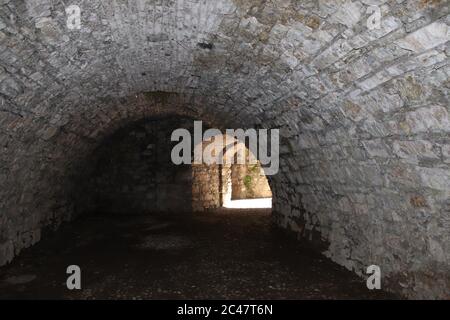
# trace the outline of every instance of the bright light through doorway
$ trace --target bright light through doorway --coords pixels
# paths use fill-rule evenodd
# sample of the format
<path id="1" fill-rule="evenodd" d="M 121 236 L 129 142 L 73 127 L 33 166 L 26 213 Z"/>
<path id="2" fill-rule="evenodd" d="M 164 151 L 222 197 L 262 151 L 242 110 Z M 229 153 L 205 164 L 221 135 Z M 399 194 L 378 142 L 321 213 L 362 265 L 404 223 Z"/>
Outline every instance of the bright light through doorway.
<path id="1" fill-rule="evenodd" d="M 272 198 L 261 198 L 257 199 L 253 199 L 233 200 L 227 201 L 224 205 L 225 208 L 245 209 L 252 208 L 272 208 Z"/>

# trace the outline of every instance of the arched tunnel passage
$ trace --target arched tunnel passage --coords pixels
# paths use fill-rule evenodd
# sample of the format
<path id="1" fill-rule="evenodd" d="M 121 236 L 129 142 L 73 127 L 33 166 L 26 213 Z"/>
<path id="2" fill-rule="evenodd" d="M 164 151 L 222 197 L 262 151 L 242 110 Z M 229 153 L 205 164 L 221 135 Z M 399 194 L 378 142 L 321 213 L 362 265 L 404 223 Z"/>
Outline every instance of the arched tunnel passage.
<path id="1" fill-rule="evenodd" d="M 73 223 L 67 224 L 34 247 L 26 251 L 4 270 L 1 286 L 0 298 L 27 298 L 37 296 L 41 298 L 98 299 L 208 299 L 212 297 L 226 299 L 245 299 L 249 297 L 262 299 L 325 298 L 394 298 L 384 292 L 369 293 L 362 281 L 343 268 L 328 261 L 307 247 L 302 248 L 274 228 L 271 208 L 240 208 L 231 204 L 235 201 L 272 197 L 270 186 L 261 164 L 211 164 L 175 165 L 171 156 L 176 142 L 170 141 L 174 130 L 183 129 L 193 132 L 195 118 L 171 114 L 132 121 L 106 136 L 83 159 L 76 176 L 77 183 L 70 193 L 74 206 L 74 215 L 78 217 Z M 57 274 L 61 266 L 70 265 L 75 261 L 83 271 L 83 286 L 90 290 L 72 291 L 60 291 Z M 247 162 L 250 152 L 245 143 L 231 140 L 245 149 L 244 155 Z M 197 145 L 204 151 L 212 142 L 208 141 Z M 231 150 L 233 160 L 237 159 L 237 151 Z M 225 140 L 220 134 L 216 139 Z M 250 184 L 247 177 L 254 179 Z M 291 258 L 294 251 L 297 258 Z"/>
<path id="2" fill-rule="evenodd" d="M 89 155 L 109 136 L 119 129 L 140 119 L 173 114 L 201 119 L 216 128 L 280 128 L 280 172 L 269 179 L 273 195 L 272 217 L 275 224 L 315 246 L 317 252 L 364 278 L 367 266 L 375 264 L 383 271 L 383 288 L 409 298 L 447 298 L 450 286 L 449 192 L 450 188 L 449 51 L 449 1 L 362 1 L 358 0 L 302 1 L 243 1 L 239 0 L 193 1 L 71 1 L 82 9 L 79 28 L 68 27 L 65 3 L 51 0 L 7 0 L 0 3 L 0 265 L 12 269 L 24 250 L 52 236 L 52 232 L 74 220 L 89 202 L 80 201 L 77 189 L 85 182 L 82 173 L 89 168 Z M 369 14 L 377 11 L 379 19 Z"/>

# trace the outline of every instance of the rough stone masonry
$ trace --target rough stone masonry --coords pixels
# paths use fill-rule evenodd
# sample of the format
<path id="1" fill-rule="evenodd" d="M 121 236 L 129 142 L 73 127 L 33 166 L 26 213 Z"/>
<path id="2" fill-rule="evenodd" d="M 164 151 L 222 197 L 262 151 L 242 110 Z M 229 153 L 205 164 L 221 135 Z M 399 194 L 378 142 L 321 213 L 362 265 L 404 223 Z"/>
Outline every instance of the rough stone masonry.
<path id="1" fill-rule="evenodd" d="M 329 258 L 362 276 L 368 265 L 377 264 L 382 268 L 384 288 L 412 298 L 450 298 L 450 121 L 449 117 L 450 61 L 450 16 L 448 0 L 307 0 L 303 1 L 287 0 L 74 0 L 69 3 L 81 7 L 81 29 L 69 31 L 64 2 L 48 0 L 0 0 L 0 266 L 10 262 L 21 250 L 38 242 L 44 234 L 79 214 L 74 191 L 86 157 L 108 136 L 121 127 L 150 116 L 173 115 L 187 116 L 206 121 L 213 127 L 281 128 L 281 172 L 269 180 L 274 196 L 274 219 L 277 224 L 312 242 Z M 368 28 L 369 5 L 381 11 L 380 28 Z"/>

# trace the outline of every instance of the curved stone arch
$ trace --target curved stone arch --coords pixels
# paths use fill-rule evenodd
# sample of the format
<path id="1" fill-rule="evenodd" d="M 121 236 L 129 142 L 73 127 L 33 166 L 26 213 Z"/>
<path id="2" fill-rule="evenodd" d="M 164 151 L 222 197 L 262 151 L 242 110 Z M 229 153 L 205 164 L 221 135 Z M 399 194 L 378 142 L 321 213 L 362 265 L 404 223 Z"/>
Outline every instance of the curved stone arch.
<path id="1" fill-rule="evenodd" d="M 293 229 L 302 237 L 324 240 L 326 254 L 337 262 L 361 274 L 367 264 L 378 263 L 386 273 L 388 288 L 414 297 L 445 296 L 450 284 L 438 281 L 448 279 L 450 243 L 448 230 L 449 150 L 449 8 L 446 1 L 409 0 L 401 2 L 376 1 L 382 12 L 381 30 L 369 30 L 366 25 L 368 1 L 286 1 L 282 3 L 262 1 L 213 1 L 196 15 L 185 5 L 193 2 L 180 0 L 152 9 L 150 19 L 130 0 L 120 6 L 105 7 L 102 1 L 78 1 L 85 13 L 81 32 L 67 32 L 64 8 L 62 2 L 19 0 L 4 1 L 0 7 L 0 39 L 2 46 L 0 57 L 0 131 L 2 170 L 1 210 L 6 213 L 0 218 L 0 265 L 8 261 L 23 248 L 39 240 L 41 229 L 56 214 L 46 190 L 63 189 L 62 170 L 73 165 L 78 154 L 86 153 L 95 143 L 90 136 L 101 137 L 99 129 L 128 116 L 121 114 L 131 111 L 132 117 L 149 111 L 129 99 L 120 99 L 144 92 L 175 92 L 204 100 L 201 113 L 222 122 L 238 121 L 244 127 L 282 128 L 282 172 L 274 178 L 278 202 L 274 205 L 279 224 Z M 113 19 L 114 10 L 129 16 L 137 12 L 136 18 L 140 22 L 147 19 L 160 29 L 146 40 L 134 19 Z M 114 104 L 102 100 L 112 100 L 122 107 L 117 118 L 107 116 Z"/>
<path id="2" fill-rule="evenodd" d="M 216 142 L 218 138 L 220 140 L 220 144 L 214 146 L 211 150 L 215 155 L 213 159 L 215 163 L 211 165 L 219 165 L 221 173 L 221 206 L 225 206 L 231 199 L 231 173 L 231 167 L 236 164 L 240 164 L 237 158 L 239 154 L 245 154 L 244 165 L 249 165 L 258 164 L 258 154 L 255 155 L 246 145 L 246 141 L 239 140 L 242 137 L 231 136 L 228 134 L 226 129 L 222 128 L 223 132 L 215 128 L 211 128 L 216 130 L 220 133 L 210 138 L 210 141 L 204 141 L 193 146 L 194 150 L 199 149 L 198 151 L 203 153 L 205 148 L 205 144 L 208 145 Z M 264 174 L 271 190 L 275 188 L 276 179 L 274 177 L 277 175 L 268 175 Z M 258 130 L 256 128 L 245 128 L 247 129 L 236 128 L 244 131 L 250 129 Z M 255 143 L 259 143 L 259 136 L 257 136 Z M 200 166 L 207 166 L 206 163 Z"/>

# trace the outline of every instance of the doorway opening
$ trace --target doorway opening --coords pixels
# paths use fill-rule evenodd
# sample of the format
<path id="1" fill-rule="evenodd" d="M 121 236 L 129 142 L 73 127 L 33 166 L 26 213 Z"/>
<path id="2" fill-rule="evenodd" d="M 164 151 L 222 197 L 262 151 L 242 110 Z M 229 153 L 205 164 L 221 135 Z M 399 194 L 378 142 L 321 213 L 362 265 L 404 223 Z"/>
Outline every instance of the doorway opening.
<path id="1" fill-rule="evenodd" d="M 195 146 L 196 149 L 201 148 L 201 154 L 204 154 L 220 161 L 210 164 L 201 164 L 193 165 L 193 205 L 194 211 L 206 211 L 212 209 L 222 208 L 229 209 L 272 209 L 272 193 L 268 179 L 261 164 L 257 159 L 248 146 L 248 141 L 241 140 L 236 137 L 223 134 L 217 134 L 210 139 Z"/>
<path id="2" fill-rule="evenodd" d="M 255 164 L 235 164 L 228 168 L 228 172 L 221 176 L 227 179 L 227 193 L 223 195 L 223 207 L 228 208 L 244 209 L 261 208 L 272 208 L 272 193 L 267 178 L 264 173 L 264 171 L 259 162 Z"/>

